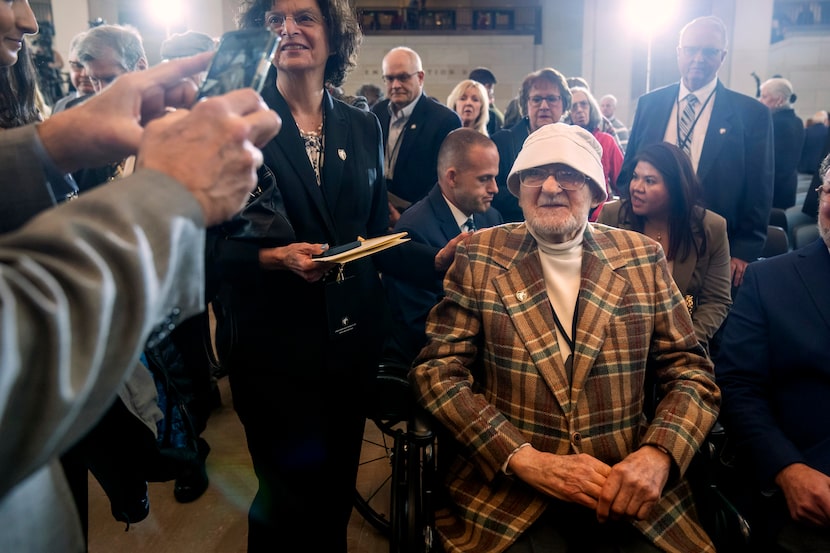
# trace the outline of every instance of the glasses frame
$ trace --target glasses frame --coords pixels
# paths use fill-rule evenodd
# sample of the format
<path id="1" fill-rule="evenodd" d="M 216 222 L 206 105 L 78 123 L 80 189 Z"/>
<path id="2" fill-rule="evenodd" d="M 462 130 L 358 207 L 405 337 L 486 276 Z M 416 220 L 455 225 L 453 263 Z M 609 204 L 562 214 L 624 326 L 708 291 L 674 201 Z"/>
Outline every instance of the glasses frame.
<path id="1" fill-rule="evenodd" d="M 704 58 L 711 59 L 715 59 L 722 54 L 725 50 L 717 48 L 692 46 L 678 46 L 678 51 L 682 53 L 684 56 L 695 57 L 699 54 L 702 54 Z"/>
<path id="2" fill-rule="evenodd" d="M 317 14 L 311 11 L 301 11 L 293 14 L 284 14 L 276 12 L 266 12 L 263 16 L 264 26 L 273 32 L 278 34 L 285 29 L 285 25 L 288 19 L 291 19 L 296 27 L 305 28 L 311 28 L 324 25 L 326 21 L 325 17 L 321 14 Z M 267 20 L 275 16 L 280 17 L 283 19 L 281 24 L 271 23 Z M 296 17 L 309 18 L 305 21 L 298 21 Z"/>
<path id="3" fill-rule="evenodd" d="M 396 80 L 402 84 L 409 82 L 414 76 L 419 74 L 419 71 L 416 71 L 412 73 L 403 73 L 392 75 L 382 75 L 381 78 L 384 83 L 391 85 Z"/>
<path id="4" fill-rule="evenodd" d="M 814 190 L 817 194 L 820 201 L 825 197 L 826 197 L 830 196 L 830 187 L 829 185 L 826 189 L 824 184 L 822 184 L 814 189 Z"/>
<path id="5" fill-rule="evenodd" d="M 550 106 L 561 104 L 562 100 L 562 95 L 550 95 L 548 96 L 532 96 L 528 98 L 528 103 L 536 107 L 540 107 L 544 101 Z M 553 98 L 553 101 L 550 99 Z"/>
<path id="6" fill-rule="evenodd" d="M 584 187 L 589 177 L 580 172 L 570 168 L 563 168 L 547 169 L 540 167 L 535 167 L 519 171 L 519 179 L 521 185 L 529 188 L 541 188 L 550 177 L 554 178 L 557 184 L 562 190 L 571 191 L 579 190 Z M 546 176 L 537 184 L 528 184 L 526 180 L 530 171 L 545 172 Z M 571 179 L 560 178 L 565 174 L 577 175 L 581 180 L 572 182 Z M 535 176 L 532 178 L 539 178 Z"/>

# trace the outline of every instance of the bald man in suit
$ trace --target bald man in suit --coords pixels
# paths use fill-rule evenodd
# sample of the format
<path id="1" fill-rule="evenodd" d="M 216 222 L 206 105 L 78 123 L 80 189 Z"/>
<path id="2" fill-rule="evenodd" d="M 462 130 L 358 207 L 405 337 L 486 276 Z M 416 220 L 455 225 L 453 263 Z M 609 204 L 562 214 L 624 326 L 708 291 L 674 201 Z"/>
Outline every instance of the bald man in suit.
<path id="1" fill-rule="evenodd" d="M 425 196 L 437 179 L 437 166 L 438 152 L 442 142 L 449 132 L 462 126 L 460 119 L 455 112 L 424 93 L 424 73 L 420 56 L 410 48 L 401 47 L 390 50 L 383 59 L 382 70 L 387 89 L 387 98 L 374 106 L 372 110 L 379 119 L 383 134 L 386 177 L 391 206 L 398 211 L 402 211 Z M 391 216 L 396 219 L 396 212 Z"/>
<path id="2" fill-rule="evenodd" d="M 753 98 L 727 89 L 716 77 L 727 53 L 726 27 L 718 17 L 710 16 L 692 20 L 681 32 L 676 54 L 682 81 L 648 93 L 639 99 L 618 184 L 622 195 L 626 197 L 636 154 L 645 145 L 661 141 L 673 143 L 688 152 L 703 187 L 705 206 L 726 219 L 730 251 L 733 286 L 740 286 L 747 264 L 759 258 L 765 242 L 773 193 L 774 161 L 772 120 L 768 109 Z M 689 113 L 688 125 L 684 122 L 683 112 Z"/>

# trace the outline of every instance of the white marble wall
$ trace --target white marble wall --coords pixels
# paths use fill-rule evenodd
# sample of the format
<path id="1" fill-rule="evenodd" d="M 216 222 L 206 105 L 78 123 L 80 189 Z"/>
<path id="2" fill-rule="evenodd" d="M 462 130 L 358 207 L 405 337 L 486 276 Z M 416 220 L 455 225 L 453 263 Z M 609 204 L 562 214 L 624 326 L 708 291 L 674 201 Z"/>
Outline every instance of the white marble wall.
<path id="1" fill-rule="evenodd" d="M 55 46 L 65 57 L 68 52 L 70 42 L 73 36 L 87 29 L 90 20 L 100 17 L 111 23 L 118 22 L 118 12 L 119 0 L 52 0 L 52 8 L 56 31 Z M 234 28 L 233 15 L 238 4 L 237 0 L 176 0 L 184 5 L 182 25 L 187 28 L 204 32 L 217 37 L 227 30 Z M 151 53 L 148 44 L 148 56 L 156 56 L 154 49 Z M 148 4 L 148 0 L 140 0 Z"/>
<path id="2" fill-rule="evenodd" d="M 765 76 L 779 74 L 791 81 L 798 98 L 794 106 L 796 112 L 804 121 L 818 110 L 830 110 L 830 62 L 828 56 L 830 49 L 830 36 L 795 36 L 770 46 Z"/>
<path id="3" fill-rule="evenodd" d="M 380 65 L 383 55 L 393 46 L 406 45 L 420 52 L 427 72 L 426 91 L 443 101 L 458 81 L 465 77 L 471 68 L 481 65 L 489 67 L 497 77 L 496 102 L 503 109 L 518 90 L 521 80 L 528 72 L 544 66 L 557 67 L 567 76 L 584 75 L 597 96 L 612 92 L 619 100 L 618 114 L 623 121 L 632 121 L 637 98 L 633 96 L 632 67 L 644 53 L 644 34 L 633 27 L 624 17 L 621 0 L 586 0 L 582 3 L 543 1 L 542 45 L 534 45 L 531 36 L 430 35 L 366 36 L 358 64 L 345 85 L 346 92 L 353 93 L 361 84 L 369 82 L 380 84 Z M 792 36 L 770 47 L 769 40 L 773 0 L 721 0 L 713 3 L 713 12 L 726 22 L 730 32 L 729 54 L 719 74 L 726 86 L 754 96 L 754 82 L 750 75 L 753 70 L 763 79 L 777 73 L 792 80 L 799 98 L 795 108 L 804 119 L 817 110 L 830 108 L 830 67 L 826 53 L 830 48 L 830 34 L 814 36 Z M 119 0 L 53 0 L 57 49 L 65 54 L 72 35 L 86 29 L 88 20 L 100 16 L 116 22 Z M 216 36 L 234 27 L 233 18 L 238 0 L 182 0 L 187 7 L 185 25 Z M 679 25 L 673 24 L 649 30 L 661 46 L 655 57 L 662 57 L 663 80 L 675 79 L 673 63 L 673 46 Z M 396 5 L 397 1 L 379 1 L 375 4 Z"/>
<path id="4" fill-rule="evenodd" d="M 406 46 L 415 50 L 421 57 L 425 73 L 425 89 L 426 93 L 444 102 L 456 84 L 467 77 L 471 69 L 480 66 L 485 66 L 491 69 L 497 77 L 496 94 L 496 104 L 503 109 L 518 89 L 524 76 L 533 70 L 537 62 L 537 53 L 531 36 L 505 36 L 487 37 L 465 36 L 390 36 L 369 36 L 365 38 L 360 53 L 358 66 L 349 74 L 344 90 L 351 95 L 364 83 L 376 84 L 385 90 L 381 77 L 381 65 L 383 57 L 390 49 L 399 46 Z"/>

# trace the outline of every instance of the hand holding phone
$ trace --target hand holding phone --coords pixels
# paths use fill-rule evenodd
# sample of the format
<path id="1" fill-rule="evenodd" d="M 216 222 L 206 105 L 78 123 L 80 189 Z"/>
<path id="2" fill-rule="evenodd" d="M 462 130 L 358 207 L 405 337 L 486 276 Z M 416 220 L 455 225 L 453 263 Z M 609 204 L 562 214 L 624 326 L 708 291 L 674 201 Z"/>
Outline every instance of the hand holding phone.
<path id="1" fill-rule="evenodd" d="M 200 88 L 197 100 L 205 97 L 221 95 L 236 89 L 249 87 L 260 93 L 281 37 L 266 28 L 236 30 L 226 33 L 222 36 L 219 46 L 212 60 L 205 79 Z"/>
<path id="2" fill-rule="evenodd" d="M 333 256 L 342 253 L 346 252 L 359 247 L 363 243 L 359 240 L 357 240 L 352 242 L 330 248 L 321 254 L 313 256 L 311 257 L 316 258 L 324 258 Z"/>

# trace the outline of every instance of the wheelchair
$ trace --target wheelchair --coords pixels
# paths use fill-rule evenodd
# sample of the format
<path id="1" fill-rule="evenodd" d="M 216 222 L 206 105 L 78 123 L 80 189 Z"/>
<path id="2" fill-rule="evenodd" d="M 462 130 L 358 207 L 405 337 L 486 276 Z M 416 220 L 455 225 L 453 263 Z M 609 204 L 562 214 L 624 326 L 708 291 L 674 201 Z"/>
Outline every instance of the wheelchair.
<path id="1" fill-rule="evenodd" d="M 439 497 L 441 480 L 438 464 L 437 435 L 440 427 L 415 403 L 407 376 L 410 366 L 385 361 L 379 365 L 375 380 L 374 401 L 368 413 L 353 506 L 372 526 L 389 539 L 390 553 L 432 553 L 437 543 L 434 528 L 435 511 L 443 499 Z M 687 471 L 703 527 L 714 541 L 719 551 L 742 553 L 751 551 L 751 531 L 748 521 L 732 502 L 729 481 L 735 478 L 734 446 L 729 444 L 723 427 L 717 422 Z M 653 414 L 660 399 L 657 387 L 650 380 L 646 385 L 646 414 Z M 451 457 L 452 440 L 444 440 L 444 453 Z"/>
<path id="2" fill-rule="evenodd" d="M 407 377 L 409 366 L 387 362 L 379 365 L 375 380 L 374 401 L 368 413 L 354 499 L 354 507 L 368 522 L 389 539 L 390 553 L 428 553 L 433 550 L 436 479 L 436 438 L 426 415 L 416 407 Z"/>

